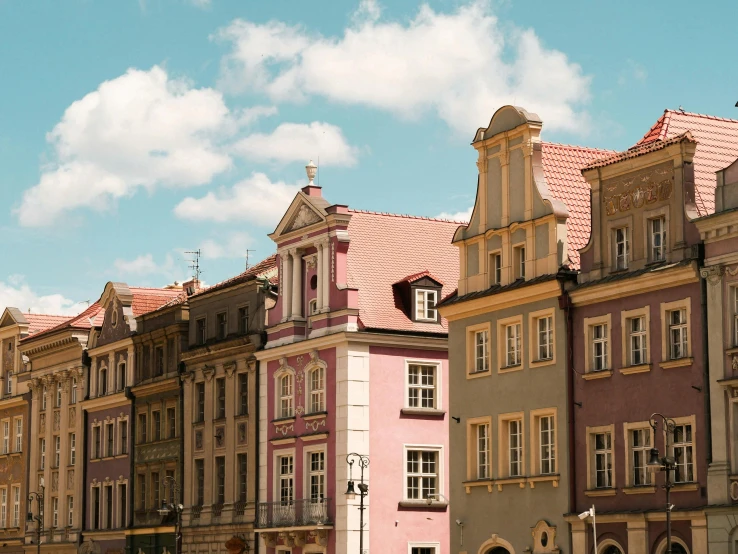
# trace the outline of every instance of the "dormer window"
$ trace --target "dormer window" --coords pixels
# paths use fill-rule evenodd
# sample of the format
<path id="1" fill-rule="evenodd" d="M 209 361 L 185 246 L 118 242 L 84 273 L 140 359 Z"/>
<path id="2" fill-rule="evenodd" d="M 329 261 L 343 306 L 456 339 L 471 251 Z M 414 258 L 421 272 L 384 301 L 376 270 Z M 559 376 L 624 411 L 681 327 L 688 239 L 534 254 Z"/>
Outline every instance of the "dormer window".
<path id="1" fill-rule="evenodd" d="M 415 289 L 415 319 L 422 321 L 437 321 L 437 312 L 436 308 L 437 300 L 437 290 L 419 289 Z"/>

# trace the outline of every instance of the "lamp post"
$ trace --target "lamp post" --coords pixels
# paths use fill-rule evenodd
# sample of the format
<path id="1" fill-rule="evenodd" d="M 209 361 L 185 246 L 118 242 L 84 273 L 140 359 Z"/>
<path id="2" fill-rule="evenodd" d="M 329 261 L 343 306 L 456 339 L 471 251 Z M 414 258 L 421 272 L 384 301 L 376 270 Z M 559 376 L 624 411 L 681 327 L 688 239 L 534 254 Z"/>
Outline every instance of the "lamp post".
<path id="1" fill-rule="evenodd" d="M 596 513 L 594 504 L 590 509 L 586 511 L 579 514 L 579 519 L 583 521 L 589 517 L 592 517 L 593 533 L 594 549 L 594 553 L 596 554 L 598 553 L 597 544 L 596 521 Z"/>
<path id="2" fill-rule="evenodd" d="M 360 498 L 360 504 L 359 508 L 360 512 L 360 554 L 364 554 L 363 543 L 363 513 L 365 509 L 364 504 L 364 499 L 368 494 L 368 485 L 364 481 L 364 470 L 369 464 L 369 460 L 368 456 L 362 455 L 355 453 L 349 453 L 346 459 L 349 466 L 349 477 L 346 495 L 348 500 L 354 499 L 356 495 L 352 474 L 353 464 L 358 461 L 359 466 L 361 470 L 360 479 L 358 486 Z"/>
<path id="3" fill-rule="evenodd" d="M 41 534 L 43 530 L 44 522 L 43 503 L 44 505 L 44 480 L 42 477 L 39 484 L 40 491 L 29 493 L 28 498 L 29 503 L 27 517 L 27 522 L 31 523 L 35 521 L 37 524 L 36 532 L 37 544 L 37 553 L 40 554 L 40 544 Z M 37 502 L 37 515 L 33 515 L 32 510 L 32 504 L 34 500 Z"/>
<path id="4" fill-rule="evenodd" d="M 658 448 L 650 448 L 650 458 L 647 465 L 648 471 L 652 472 L 665 471 L 666 509 L 667 545 L 666 554 L 672 554 L 671 525 L 671 512 L 673 507 L 670 502 L 670 491 L 673 485 L 671 477 L 671 473 L 676 467 L 676 462 L 674 457 L 669 455 L 671 443 L 670 438 L 674 431 L 676 425 L 674 420 L 670 419 L 659 413 L 651 414 L 650 423 L 654 433 L 654 445 L 657 426 L 656 417 L 661 418 L 666 431 L 665 440 L 665 453 L 663 457 L 660 457 Z"/>
<path id="5" fill-rule="evenodd" d="M 160 515 L 165 516 L 174 513 L 176 517 L 175 522 L 175 554 L 179 554 L 180 552 L 182 515 L 184 507 L 180 502 L 180 498 L 181 488 L 173 476 L 169 475 L 164 478 L 164 482 L 165 492 L 168 488 L 171 492 L 171 498 L 172 502 L 168 504 L 166 498 L 162 500 L 162 506 L 158 511 Z"/>

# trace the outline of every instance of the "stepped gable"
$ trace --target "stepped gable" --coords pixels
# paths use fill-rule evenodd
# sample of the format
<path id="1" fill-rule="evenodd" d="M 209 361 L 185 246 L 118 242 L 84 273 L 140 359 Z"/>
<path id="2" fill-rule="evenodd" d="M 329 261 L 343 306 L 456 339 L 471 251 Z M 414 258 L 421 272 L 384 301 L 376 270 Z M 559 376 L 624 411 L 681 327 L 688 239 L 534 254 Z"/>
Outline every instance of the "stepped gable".
<path id="1" fill-rule="evenodd" d="M 359 317 L 362 328 L 435 333 L 447 333 L 447 322 L 442 318 L 439 324 L 413 322 L 395 302 L 393 284 L 427 272 L 435 279 L 444 284 L 440 297 L 449 294 L 455 287 L 459 277 L 458 249 L 451 243 L 459 222 L 430 218 L 372 212 L 348 209 L 352 216 L 349 223 L 348 232 L 350 239 L 347 273 L 348 286 L 359 290 Z"/>

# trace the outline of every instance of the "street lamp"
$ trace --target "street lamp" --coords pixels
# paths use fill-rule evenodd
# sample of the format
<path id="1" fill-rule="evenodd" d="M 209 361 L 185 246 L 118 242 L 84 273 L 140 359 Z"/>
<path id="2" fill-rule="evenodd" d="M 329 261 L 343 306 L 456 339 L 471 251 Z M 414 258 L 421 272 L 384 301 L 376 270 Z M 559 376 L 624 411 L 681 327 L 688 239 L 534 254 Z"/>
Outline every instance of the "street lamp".
<path id="1" fill-rule="evenodd" d="M 590 517 L 592 518 L 593 531 L 594 549 L 594 553 L 598 554 L 597 545 L 596 520 L 596 514 L 594 504 L 589 510 L 583 512 L 578 515 L 579 519 L 583 521 Z"/>
<path id="2" fill-rule="evenodd" d="M 655 440 L 657 425 L 656 417 L 661 418 L 666 431 L 665 442 L 665 455 L 660 457 L 658 448 L 650 448 L 650 458 L 647 464 L 648 471 L 654 473 L 663 470 L 665 471 L 666 509 L 667 545 L 666 554 L 672 554 L 671 525 L 671 513 L 673 506 L 670 501 L 670 491 L 673 486 L 671 478 L 671 473 L 676 467 L 676 462 L 674 457 L 669 455 L 671 443 L 670 438 L 674 431 L 676 424 L 673 419 L 667 418 L 663 415 L 659 413 L 651 414 L 650 423 L 654 433 L 654 445 Z"/>
<path id="3" fill-rule="evenodd" d="M 180 498 L 181 488 L 173 476 L 169 475 L 164 478 L 165 494 L 168 487 L 171 492 L 171 498 L 172 502 L 168 504 L 166 498 L 166 493 L 161 508 L 157 510 L 161 516 L 166 516 L 172 513 L 176 514 L 175 527 L 175 554 L 179 554 L 180 552 L 182 515 L 184 507 L 180 502 Z"/>
<path id="4" fill-rule="evenodd" d="M 359 508 L 360 512 L 360 554 L 364 554 L 363 543 L 363 513 L 365 509 L 364 504 L 364 499 L 368 494 L 368 484 L 364 483 L 364 470 L 369 464 L 369 460 L 368 456 L 362 455 L 355 453 L 349 453 L 346 459 L 349 466 L 349 477 L 346 494 L 347 500 L 352 500 L 356 498 L 355 484 L 352 475 L 353 464 L 357 461 L 361 470 L 360 481 L 357 486 L 359 490 L 360 500 L 360 504 Z"/>
<path id="5" fill-rule="evenodd" d="M 27 522 L 31 523 L 35 521 L 37 524 L 36 530 L 37 546 L 37 552 L 40 554 L 40 546 L 41 534 L 43 530 L 44 522 L 43 503 L 44 505 L 44 480 L 42 477 L 39 484 L 40 490 L 39 492 L 32 492 L 28 494 L 29 507 L 28 505 L 29 510 L 27 514 Z M 37 502 L 37 515 L 33 515 L 32 510 L 32 504 L 34 500 Z"/>

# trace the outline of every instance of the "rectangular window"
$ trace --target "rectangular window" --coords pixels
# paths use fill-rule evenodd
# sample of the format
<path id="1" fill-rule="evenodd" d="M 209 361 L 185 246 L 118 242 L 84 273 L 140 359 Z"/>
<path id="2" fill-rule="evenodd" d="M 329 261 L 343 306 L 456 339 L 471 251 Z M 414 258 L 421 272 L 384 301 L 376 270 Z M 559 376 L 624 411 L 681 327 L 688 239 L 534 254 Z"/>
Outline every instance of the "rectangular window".
<path id="1" fill-rule="evenodd" d="M 127 485 L 124 483 L 118 485 L 118 528 L 125 528 L 127 525 Z"/>
<path id="2" fill-rule="evenodd" d="M 196 320 L 196 334 L 195 341 L 196 339 L 196 344 L 201 345 L 205 344 L 207 339 L 206 328 L 206 318 L 200 318 Z"/>
<path id="3" fill-rule="evenodd" d="M 76 404 L 77 400 L 77 379 L 75 376 L 73 379 L 72 377 L 71 389 L 70 400 L 70 404 Z"/>
<path id="4" fill-rule="evenodd" d="M 538 361 L 549 360 L 553 358 L 553 320 L 552 316 L 545 316 L 536 319 L 537 345 L 537 349 Z"/>
<path id="5" fill-rule="evenodd" d="M 244 373 L 238 375 L 238 415 L 244 415 L 248 414 L 248 374 Z"/>
<path id="6" fill-rule="evenodd" d="M 196 397 L 197 407 L 196 422 L 203 422 L 205 413 L 205 382 L 197 382 L 196 385 Z"/>
<path id="7" fill-rule="evenodd" d="M 57 528 L 59 523 L 59 501 L 58 497 L 52 497 L 52 524 L 54 528 Z"/>
<path id="8" fill-rule="evenodd" d="M 223 312 L 216 314 L 217 338 L 220 340 L 225 339 L 228 333 L 227 328 L 227 312 Z"/>
<path id="9" fill-rule="evenodd" d="M 309 453 L 309 484 L 310 498 L 311 502 L 322 502 L 325 496 L 325 453 L 321 451 Z"/>
<path id="10" fill-rule="evenodd" d="M 59 437 L 58 435 L 54 437 L 54 467 L 59 467 L 60 465 L 60 452 L 61 448 L 60 435 Z"/>
<path id="11" fill-rule="evenodd" d="M 165 367 L 164 354 L 164 350 L 163 346 L 156 346 L 154 351 L 155 355 L 155 375 L 159 376 L 163 375 Z"/>
<path id="12" fill-rule="evenodd" d="M 688 334 L 686 309 L 682 308 L 674 310 L 668 312 L 669 332 L 669 346 L 670 360 L 678 359 L 688 357 Z"/>
<path id="13" fill-rule="evenodd" d="M 138 494 L 138 505 L 140 510 L 146 510 L 146 474 L 137 474 Z"/>
<path id="14" fill-rule="evenodd" d="M 508 430 L 508 475 L 511 477 L 519 477 L 523 475 L 523 449 L 522 420 L 510 420 L 507 422 Z"/>
<path id="15" fill-rule="evenodd" d="M 630 365 L 635 366 L 647 363 L 647 337 L 646 320 L 644 316 L 627 319 L 629 334 Z"/>
<path id="16" fill-rule="evenodd" d="M 2 421 L 3 431 L 2 454 L 6 454 L 9 453 L 10 437 L 10 421 L 8 420 Z"/>
<path id="17" fill-rule="evenodd" d="M 546 415 L 538 418 L 540 473 L 543 475 L 556 473 L 555 418 L 553 415 Z"/>
<path id="18" fill-rule="evenodd" d="M 491 477 L 490 468 L 490 428 L 489 424 L 480 424 L 475 426 L 474 425 L 475 433 L 476 455 L 476 471 L 477 479 L 488 479 Z"/>
<path id="19" fill-rule="evenodd" d="M 45 470 L 45 460 L 46 440 L 44 439 L 40 439 L 40 448 L 39 446 L 40 461 L 39 465 L 41 470 Z"/>
<path id="20" fill-rule="evenodd" d="M 693 444 L 693 434 L 692 425 L 688 424 L 675 425 L 672 442 L 673 450 L 676 467 L 673 480 L 677 483 L 694 482 Z"/>
<path id="21" fill-rule="evenodd" d="M 48 391 L 46 385 L 44 385 L 42 389 L 42 394 L 41 411 L 45 411 L 47 406 L 47 395 Z"/>
<path id="22" fill-rule="evenodd" d="M 215 419 L 222 419 L 226 417 L 226 387 L 225 378 L 218 378 L 215 380 L 216 390 L 216 408 Z"/>
<path id="23" fill-rule="evenodd" d="M 100 498 L 100 488 L 101 487 L 97 486 L 92 489 L 92 529 L 95 530 L 100 529 L 100 509 L 101 505 Z"/>
<path id="24" fill-rule="evenodd" d="M 290 374 L 285 374 L 280 379 L 280 417 L 283 418 L 291 417 L 294 415 L 293 406 L 293 376 Z"/>
<path id="25" fill-rule="evenodd" d="M 101 441 L 101 428 L 98 424 L 98 426 L 93 427 L 93 458 L 99 458 L 102 456 Z"/>
<path id="26" fill-rule="evenodd" d="M 0 525 L 3 529 L 6 527 L 7 517 L 7 488 L 2 488 L 0 491 Z"/>
<path id="27" fill-rule="evenodd" d="M 119 448 L 120 454 L 128 454 L 128 420 L 124 420 L 119 423 L 120 431 L 120 439 Z"/>
<path id="28" fill-rule="evenodd" d="M 595 433 L 593 437 L 594 441 L 595 475 L 595 488 L 612 488 L 612 438 L 610 432 L 605 433 Z"/>
<path id="29" fill-rule="evenodd" d="M 310 413 L 316 413 L 325 411 L 325 371 L 323 367 L 319 366 L 311 370 L 308 375 L 309 379 L 310 392 L 309 405 Z"/>
<path id="30" fill-rule="evenodd" d="M 249 330 L 249 311 L 248 307 L 240 307 L 238 311 L 239 333 L 243 335 L 248 334 Z"/>
<path id="31" fill-rule="evenodd" d="M 429 497 L 436 495 L 438 491 L 439 465 L 439 452 L 434 450 L 432 451 L 418 450 L 406 450 L 406 473 L 407 477 L 406 488 L 406 497 L 410 500 L 423 500 Z"/>
<path id="32" fill-rule="evenodd" d="M 23 422 L 22 418 L 16 418 L 15 421 L 15 452 L 21 452 L 23 443 Z"/>
<path id="33" fill-rule="evenodd" d="M 416 319 L 421 320 L 437 321 L 437 312 L 436 308 L 437 300 L 437 292 L 433 290 L 416 290 Z"/>
<path id="34" fill-rule="evenodd" d="M 108 457 L 111 457 L 115 455 L 114 448 L 114 423 L 106 424 L 105 433 L 106 431 L 106 451 L 105 455 Z"/>
<path id="35" fill-rule="evenodd" d="M 107 370 L 108 369 L 104 368 L 99 371 L 99 380 L 98 395 L 101 396 L 106 395 L 108 390 L 107 385 Z"/>
<path id="36" fill-rule="evenodd" d="M 139 443 L 147 443 L 147 415 L 144 413 L 140 413 L 138 416 Z"/>
<path id="37" fill-rule="evenodd" d="M 161 411 L 152 411 L 152 429 L 153 441 L 157 441 L 161 440 Z"/>
<path id="38" fill-rule="evenodd" d="M 628 253 L 629 249 L 628 236 L 628 231 L 627 227 L 623 227 L 614 230 L 615 240 L 615 270 L 627 269 L 628 265 Z"/>
<path id="39" fill-rule="evenodd" d="M 123 391 L 125 387 L 126 379 L 126 364 L 127 363 L 123 362 L 118 365 L 118 369 L 117 390 L 119 391 Z"/>
<path id="40" fill-rule="evenodd" d="M 238 485 L 238 502 L 247 502 L 248 469 L 247 462 L 247 454 L 243 453 L 237 455 Z"/>
<path id="41" fill-rule="evenodd" d="M 204 503 L 204 459 L 195 459 L 195 488 L 196 486 L 195 502 L 197 506 L 202 506 Z"/>
<path id="42" fill-rule="evenodd" d="M 60 408 L 62 404 L 62 388 L 61 384 L 57 383 L 56 388 L 56 390 L 55 407 Z"/>
<path id="43" fill-rule="evenodd" d="M 501 284 L 502 278 L 502 258 L 500 253 L 490 255 L 490 261 L 491 283 L 493 285 L 497 285 Z"/>
<path id="44" fill-rule="evenodd" d="M 70 433 L 69 438 L 69 465 L 74 466 L 76 462 L 76 433 Z"/>
<path id="45" fill-rule="evenodd" d="M 600 371 L 608 369 L 608 347 L 607 324 L 599 324 L 591 326 L 592 342 L 592 367 L 593 371 Z"/>
<path id="46" fill-rule="evenodd" d="M 168 436 L 167 438 L 171 439 L 176 437 L 176 411 L 174 407 L 168 407 L 166 411 L 167 415 L 167 420 Z"/>
<path id="47" fill-rule="evenodd" d="M 278 456 L 279 480 L 279 492 L 280 502 L 283 504 L 292 504 L 294 499 L 294 459 L 292 455 Z"/>
<path id="48" fill-rule="evenodd" d="M 521 365 L 521 323 L 516 323 L 514 324 L 505 326 L 505 363 L 506 367 L 511 367 Z"/>
<path id="49" fill-rule="evenodd" d="M 12 486 L 13 506 L 12 527 L 16 528 L 20 528 L 20 503 L 21 491 L 20 486 Z"/>
<path id="50" fill-rule="evenodd" d="M 105 504 L 105 529 L 113 529 L 113 520 L 112 516 L 113 512 L 113 485 L 106 485 L 104 490 Z"/>
<path id="51" fill-rule="evenodd" d="M 410 364 L 408 367 L 408 407 L 413 408 L 425 408 L 432 409 L 436 408 L 436 370 L 437 366 L 433 365 Z"/>
<path id="52" fill-rule="evenodd" d="M 514 275 L 516 279 L 525 279 L 526 275 L 526 250 L 524 246 L 514 247 L 513 253 L 514 255 Z"/>
<path id="53" fill-rule="evenodd" d="M 67 513 L 68 515 L 67 520 L 67 524 L 70 528 L 73 526 L 74 516 L 74 497 L 68 495 L 67 500 Z"/>
<path id="54" fill-rule="evenodd" d="M 415 547 L 411 547 L 411 554 L 438 554 L 438 549 L 434 546 L 427 546 L 417 547 L 413 546 Z"/>
<path id="55" fill-rule="evenodd" d="M 474 370 L 476 372 L 489 371 L 489 332 L 485 330 L 474 332 L 474 363 L 475 361 Z"/>
<path id="56" fill-rule="evenodd" d="M 216 472 L 215 479 L 215 503 L 221 505 L 225 504 L 225 457 L 221 456 L 215 457 L 215 468 Z"/>
<path id="57" fill-rule="evenodd" d="M 630 451 L 632 470 L 632 486 L 641 486 L 651 484 L 651 474 L 647 468 L 647 464 L 652 445 L 651 440 L 651 428 L 643 428 L 641 429 L 633 429 L 629 431 L 630 443 Z"/>
<path id="58" fill-rule="evenodd" d="M 161 506 L 160 485 L 160 476 L 159 472 L 152 472 L 151 477 L 152 506 L 157 509 Z"/>
<path id="59" fill-rule="evenodd" d="M 666 232 L 665 225 L 665 217 L 660 217 L 648 220 L 649 234 L 650 260 L 651 262 L 661 261 L 665 259 Z"/>

